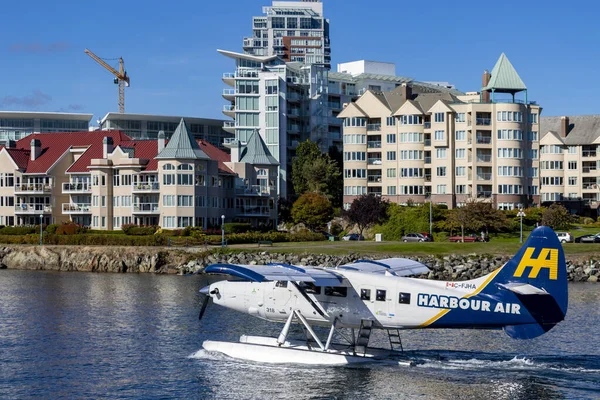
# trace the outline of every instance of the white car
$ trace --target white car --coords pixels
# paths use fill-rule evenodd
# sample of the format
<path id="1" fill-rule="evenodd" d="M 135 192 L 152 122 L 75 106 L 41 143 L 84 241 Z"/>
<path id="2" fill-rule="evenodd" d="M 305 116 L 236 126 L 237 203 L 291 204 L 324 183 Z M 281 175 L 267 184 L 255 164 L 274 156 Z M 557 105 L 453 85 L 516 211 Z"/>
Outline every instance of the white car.
<path id="1" fill-rule="evenodd" d="M 556 232 L 558 238 L 561 243 L 565 243 L 569 242 L 569 243 L 573 242 L 573 238 L 571 234 L 568 232 Z"/>

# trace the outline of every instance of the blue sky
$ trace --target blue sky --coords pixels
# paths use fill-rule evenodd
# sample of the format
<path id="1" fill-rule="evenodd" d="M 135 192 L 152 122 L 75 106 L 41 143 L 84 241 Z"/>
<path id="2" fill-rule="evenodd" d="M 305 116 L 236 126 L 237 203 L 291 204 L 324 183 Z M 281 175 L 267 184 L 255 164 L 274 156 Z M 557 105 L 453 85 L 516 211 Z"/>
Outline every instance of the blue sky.
<path id="1" fill-rule="evenodd" d="M 0 10 L 3 32 L 0 38 L 0 110 L 70 111 L 94 113 L 95 119 L 111 111 L 117 111 L 117 86 L 112 83 L 112 75 L 83 53 L 86 46 L 102 58 L 123 57 L 132 85 L 126 91 L 126 112 L 222 118 L 222 73 L 234 71 L 233 61 L 218 54 L 216 48 L 241 51 L 242 37 L 251 35 L 251 16 L 261 14 L 262 6 L 270 3 L 266 0 L 230 0 L 220 2 L 205 0 L 99 2 L 95 0 L 31 0 L 5 2 Z M 332 64 L 361 59 L 393 62 L 397 64 L 397 74 L 430 81 L 449 81 L 464 91 L 479 90 L 483 69 L 491 69 L 501 53 L 505 52 L 529 89 L 529 99 L 538 101 L 544 109 L 543 115 L 572 115 L 600 113 L 597 97 L 600 87 L 600 79 L 596 76 L 599 53 L 600 31 L 597 20 L 600 9 L 598 2 L 574 0 L 569 3 L 537 0 L 507 0 L 495 3 L 467 0 L 455 2 L 434 0 L 427 4 L 394 0 L 324 0 L 325 13 L 331 22 Z"/>

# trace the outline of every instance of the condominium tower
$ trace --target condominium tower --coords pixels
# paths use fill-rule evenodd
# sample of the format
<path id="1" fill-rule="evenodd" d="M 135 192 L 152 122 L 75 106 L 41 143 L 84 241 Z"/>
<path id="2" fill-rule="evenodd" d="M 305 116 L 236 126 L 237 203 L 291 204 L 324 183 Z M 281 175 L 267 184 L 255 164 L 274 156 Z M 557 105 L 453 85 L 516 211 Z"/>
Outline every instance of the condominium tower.
<path id="1" fill-rule="evenodd" d="M 0 144 L 9 140 L 19 140 L 33 133 L 39 133 L 43 132 L 47 133 L 58 132 L 74 132 L 87 131 L 89 127 L 89 123 L 93 116 L 92 114 L 52 112 L 7 111 L 0 111 Z"/>
<path id="2" fill-rule="evenodd" d="M 263 16 L 254 16 L 252 22 L 252 36 L 243 38 L 243 45 L 244 53 L 257 56 L 269 56 L 276 55 L 285 61 L 297 62 L 307 64 L 320 64 L 329 68 L 331 60 L 330 56 L 329 21 L 323 17 L 323 5 L 321 0 L 301 0 L 299 1 L 273 1 L 271 6 L 263 7 Z"/>
<path id="3" fill-rule="evenodd" d="M 349 104 L 338 116 L 344 120 L 344 206 L 348 207 L 358 195 L 372 193 L 402 205 L 409 202 L 422 203 L 429 200 L 453 208 L 473 199 L 495 203 L 498 208 L 509 209 L 539 203 L 539 121 L 540 107 L 527 99 L 527 88 L 506 56 L 502 53 L 491 73 L 484 72 L 482 91 L 458 95 L 451 92 L 434 93 L 429 89 L 413 83 L 406 83 L 392 91 L 382 92 L 369 90 L 354 103 Z M 523 99 L 515 98 L 520 93 Z"/>

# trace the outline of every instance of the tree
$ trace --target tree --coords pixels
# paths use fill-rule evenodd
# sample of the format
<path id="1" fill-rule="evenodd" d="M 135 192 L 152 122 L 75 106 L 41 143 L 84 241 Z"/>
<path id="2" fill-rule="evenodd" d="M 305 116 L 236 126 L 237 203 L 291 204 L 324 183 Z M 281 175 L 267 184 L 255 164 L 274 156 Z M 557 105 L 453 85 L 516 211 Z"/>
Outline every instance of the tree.
<path id="1" fill-rule="evenodd" d="M 503 211 L 496 209 L 492 203 L 479 202 L 473 199 L 469 201 L 462 207 L 456 208 L 449 211 L 448 218 L 444 226 L 447 229 L 452 230 L 460 228 L 464 242 L 465 229 L 472 231 L 484 230 L 487 235 L 490 230 L 496 232 L 508 228 L 510 224 Z"/>
<path id="2" fill-rule="evenodd" d="M 313 192 L 307 192 L 299 197 L 292 207 L 292 217 L 295 223 L 304 223 L 309 229 L 314 230 L 323 226 L 330 221 L 333 215 L 333 209 L 330 202 L 327 197 L 321 194 Z"/>
<path id="3" fill-rule="evenodd" d="M 332 203 L 336 206 L 341 206 L 342 198 L 343 182 L 341 172 L 337 162 L 331 158 L 328 154 L 322 154 L 316 143 L 308 140 L 299 144 L 297 148 L 296 155 L 292 162 L 292 169 L 291 178 L 296 194 L 300 195 L 310 191 L 321 193 L 325 194 Z"/>
<path id="4" fill-rule="evenodd" d="M 568 211 L 562 204 L 554 203 L 547 208 L 544 212 L 542 216 L 542 224 L 550 227 L 554 229 L 569 229 L 571 225 L 571 217 Z"/>
<path id="5" fill-rule="evenodd" d="M 361 196 L 354 200 L 349 209 L 344 214 L 348 221 L 357 225 L 359 230 L 361 236 L 365 228 L 368 228 L 387 219 L 387 214 L 388 202 L 383 200 L 380 196 L 376 196 L 372 194 L 361 195 Z"/>

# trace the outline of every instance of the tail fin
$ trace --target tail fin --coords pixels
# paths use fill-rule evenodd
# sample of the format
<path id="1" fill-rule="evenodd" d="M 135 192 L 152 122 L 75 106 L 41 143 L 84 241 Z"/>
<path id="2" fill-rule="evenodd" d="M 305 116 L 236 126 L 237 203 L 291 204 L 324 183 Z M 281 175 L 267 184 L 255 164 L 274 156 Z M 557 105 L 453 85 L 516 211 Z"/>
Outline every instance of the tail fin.
<path id="1" fill-rule="evenodd" d="M 527 339 L 539 336 L 548 331 L 565 317 L 568 306 L 568 293 L 566 263 L 562 246 L 555 232 L 550 227 L 538 227 L 530 235 L 526 242 L 513 258 L 506 264 L 494 279 L 495 286 L 501 289 L 500 295 L 514 294 L 532 317 L 532 322 L 528 324 L 506 326 L 505 331 L 511 338 Z"/>

